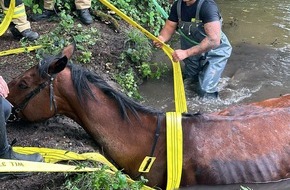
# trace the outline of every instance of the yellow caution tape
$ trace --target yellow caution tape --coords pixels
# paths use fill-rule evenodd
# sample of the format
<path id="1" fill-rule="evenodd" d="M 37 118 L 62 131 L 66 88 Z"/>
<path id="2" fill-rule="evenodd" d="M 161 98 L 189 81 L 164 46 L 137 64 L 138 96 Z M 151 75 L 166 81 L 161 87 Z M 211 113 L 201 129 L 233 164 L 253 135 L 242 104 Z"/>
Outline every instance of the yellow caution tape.
<path id="1" fill-rule="evenodd" d="M 166 130 L 167 148 L 167 171 L 168 169 L 167 176 L 167 185 L 166 189 L 169 190 L 180 188 L 179 187 L 181 179 L 182 170 L 183 156 L 183 142 L 182 125 L 181 120 L 182 122 L 182 117 L 181 113 L 175 112 L 167 112 L 166 115 L 166 120 L 167 126 Z"/>
<path id="2" fill-rule="evenodd" d="M 24 52 L 28 52 L 33 51 L 42 47 L 43 46 L 39 45 L 37 46 L 32 46 L 21 48 L 12 49 L 3 51 L 0 52 L 0 56 L 3 56 L 12 54 L 16 54 Z"/>
<path id="3" fill-rule="evenodd" d="M 106 0 L 101 0 L 99 1 L 112 10 L 127 22 L 133 26 L 134 27 L 138 29 L 145 35 L 152 40 L 160 42 L 162 44 L 162 48 L 171 61 L 173 66 L 174 82 L 174 87 L 175 107 L 177 112 L 187 112 L 187 108 L 185 95 L 183 82 L 182 78 L 180 65 L 179 62 L 174 62 L 172 58 L 172 53 L 175 51 L 169 46 L 161 41 L 156 37 L 144 28 L 138 24 L 129 17 L 123 13 L 113 5 L 111 4 Z"/>
<path id="4" fill-rule="evenodd" d="M 99 168 L 84 167 L 69 165 L 62 164 L 58 164 L 55 162 L 72 160 L 73 161 L 80 161 L 89 160 L 99 162 L 108 166 L 112 170 L 105 170 L 112 174 L 118 170 L 115 166 L 108 161 L 104 156 L 98 153 L 86 153 L 80 154 L 73 152 L 65 150 L 57 149 L 46 148 L 34 147 L 13 147 L 13 151 L 23 154 L 30 154 L 37 153 L 41 154 L 44 158 L 45 163 L 37 162 L 24 161 L 18 160 L 14 160 L 0 159 L 0 172 L 90 172 L 99 170 Z M 155 190 L 148 186 L 144 185 L 141 189 L 148 190 Z M 135 182 L 131 178 L 127 177 L 128 182 Z"/>
<path id="5" fill-rule="evenodd" d="M 1 24 L 0 25 L 0 36 L 1 36 L 5 33 L 9 26 L 12 20 L 13 14 L 14 14 L 15 4 L 15 0 L 11 0 L 10 3 L 9 8 L 6 15 L 5 16 Z"/>

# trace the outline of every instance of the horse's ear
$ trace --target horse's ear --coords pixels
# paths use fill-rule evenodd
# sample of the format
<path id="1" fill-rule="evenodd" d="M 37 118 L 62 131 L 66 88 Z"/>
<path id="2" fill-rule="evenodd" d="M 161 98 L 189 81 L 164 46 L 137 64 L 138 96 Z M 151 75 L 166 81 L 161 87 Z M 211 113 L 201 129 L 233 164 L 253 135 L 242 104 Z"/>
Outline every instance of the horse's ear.
<path id="1" fill-rule="evenodd" d="M 68 57 L 66 58 L 71 59 L 72 56 L 75 50 L 76 45 L 75 44 L 74 42 L 73 44 L 71 44 L 64 48 L 62 52 L 62 55 Z"/>
<path id="2" fill-rule="evenodd" d="M 63 57 L 59 59 L 55 62 L 50 65 L 48 69 L 48 74 L 56 74 L 62 71 L 66 66 L 68 62 L 68 58 L 65 56 L 63 56 Z"/>

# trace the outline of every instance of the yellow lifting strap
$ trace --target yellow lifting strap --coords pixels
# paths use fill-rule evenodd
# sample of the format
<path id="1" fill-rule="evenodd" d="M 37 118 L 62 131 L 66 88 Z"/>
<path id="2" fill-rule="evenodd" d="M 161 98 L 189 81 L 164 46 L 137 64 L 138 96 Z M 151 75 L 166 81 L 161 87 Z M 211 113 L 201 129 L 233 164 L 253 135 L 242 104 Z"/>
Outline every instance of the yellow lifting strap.
<path id="1" fill-rule="evenodd" d="M 14 8 L 14 12 L 12 17 L 13 19 L 18 18 L 25 16 L 26 16 L 26 13 L 25 6 L 22 2 L 22 4 Z M 5 14 L 9 11 L 5 10 L 4 13 Z"/>
<path id="2" fill-rule="evenodd" d="M 171 61 L 173 66 L 174 82 L 174 88 L 175 108 L 177 112 L 179 112 L 184 113 L 182 112 L 187 112 L 187 108 L 185 95 L 183 82 L 182 77 L 181 70 L 179 62 L 174 62 L 172 59 L 172 53 L 175 51 L 166 44 L 162 42 L 156 37 L 144 28 L 138 24 L 129 17 L 122 12 L 113 5 L 111 4 L 106 0 L 101 0 L 99 1 L 112 10 L 123 19 L 134 27 L 138 29 L 145 35 L 152 40 L 157 41 L 158 41 L 163 44 L 162 48 L 165 53 L 169 58 Z"/>
<path id="3" fill-rule="evenodd" d="M 166 189 L 169 190 L 175 189 L 179 188 L 182 173 L 183 153 L 183 142 L 182 125 L 181 120 L 182 122 L 182 114 L 178 112 L 167 112 L 166 115 L 166 120 L 167 126 L 166 130 L 167 152 L 167 185 Z"/>
<path id="4" fill-rule="evenodd" d="M 55 162 L 66 161 L 79 161 L 90 160 L 94 161 L 99 162 L 108 166 L 111 169 L 106 171 L 113 174 L 117 171 L 117 168 L 112 164 L 102 155 L 98 153 L 84 153 L 80 154 L 73 152 L 65 150 L 47 148 L 31 147 L 13 147 L 13 151 L 23 154 L 30 154 L 37 153 L 41 154 L 44 158 L 44 163 L 40 162 L 36 162 L 16 160 L 0 159 L 0 172 L 90 172 L 99 170 L 100 168 L 83 167 L 72 165 L 59 164 Z M 155 189 L 145 185 L 141 188 L 144 190 L 153 190 Z M 127 176 L 127 181 L 131 183 L 135 181 Z"/>
<path id="5" fill-rule="evenodd" d="M 16 54 L 24 52 L 28 52 L 33 51 L 37 49 L 42 48 L 42 46 L 40 45 L 36 46 L 32 46 L 20 48 L 13 49 L 2 51 L 0 51 L 0 56 L 3 56 L 12 54 Z"/>
<path id="6" fill-rule="evenodd" d="M 12 20 L 13 14 L 14 14 L 15 4 L 15 0 L 11 0 L 10 3 L 9 8 L 6 15 L 5 16 L 1 24 L 0 25 L 0 36 L 1 36 L 5 33 L 9 26 Z"/>

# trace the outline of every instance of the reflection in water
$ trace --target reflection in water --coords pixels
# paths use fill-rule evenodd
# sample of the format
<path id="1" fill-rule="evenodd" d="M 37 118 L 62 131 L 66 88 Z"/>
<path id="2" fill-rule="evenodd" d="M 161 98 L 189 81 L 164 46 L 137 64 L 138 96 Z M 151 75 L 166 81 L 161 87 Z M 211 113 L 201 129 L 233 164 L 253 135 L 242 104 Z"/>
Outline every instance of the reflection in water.
<path id="1" fill-rule="evenodd" d="M 218 111 L 224 108 L 232 105 L 257 101 L 280 96 L 280 95 L 290 93 L 290 36 L 290 5 L 289 0 L 216 0 L 222 13 L 224 21 L 223 30 L 227 35 L 233 46 L 233 53 L 223 74 L 222 79 L 219 85 L 220 93 L 220 100 L 208 102 L 203 102 L 195 96 L 194 89 L 186 88 L 187 103 L 189 112 L 211 112 Z M 149 105 L 165 111 L 174 111 L 173 86 L 171 69 L 169 74 L 158 80 L 149 80 L 140 87 L 141 94 L 145 99 L 143 104 Z M 255 189 L 290 189 L 290 180 L 283 180 L 285 181 L 254 186 L 249 186 Z M 154 62 L 162 62 L 170 66 L 172 65 L 162 51 L 157 51 Z M 233 187 L 204 187 L 200 186 L 192 189 L 240 189 L 239 186 Z M 179 45 L 171 44 L 173 47 Z"/>

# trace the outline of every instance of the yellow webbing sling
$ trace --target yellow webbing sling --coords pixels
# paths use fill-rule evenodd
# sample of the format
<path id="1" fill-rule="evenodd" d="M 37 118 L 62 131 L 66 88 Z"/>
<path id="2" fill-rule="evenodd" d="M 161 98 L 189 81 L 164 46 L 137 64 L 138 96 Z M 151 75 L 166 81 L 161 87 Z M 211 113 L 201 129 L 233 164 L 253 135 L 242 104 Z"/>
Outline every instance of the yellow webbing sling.
<path id="1" fill-rule="evenodd" d="M 83 167 L 71 165 L 59 164 L 55 162 L 72 160 L 73 161 L 79 161 L 90 160 L 99 162 L 108 166 L 111 169 L 106 171 L 112 174 L 119 170 L 112 164 L 102 155 L 98 153 L 84 153 L 80 154 L 73 152 L 65 150 L 47 148 L 31 147 L 13 147 L 13 150 L 19 153 L 26 154 L 40 153 L 44 158 L 44 163 L 40 162 L 36 162 L 16 160 L 0 159 L 0 172 L 90 172 L 99 170 L 100 168 Z M 144 185 L 141 189 L 148 190 L 153 190 L 153 188 Z M 127 176 L 127 182 L 133 182 L 135 181 Z"/>
<path id="2" fill-rule="evenodd" d="M 166 115 L 167 131 L 166 135 L 167 145 L 167 185 L 166 189 L 169 190 L 180 188 L 179 187 L 181 179 L 182 170 L 183 156 L 183 141 L 182 126 L 181 122 L 182 116 L 180 112 L 167 112 Z"/>
<path id="3" fill-rule="evenodd" d="M 43 46 L 39 45 L 37 46 L 32 46 L 20 48 L 13 49 L 2 51 L 0 52 L 0 56 L 3 56 L 12 54 L 16 54 L 24 52 L 28 52 L 33 51 L 42 47 Z"/>
<path id="4" fill-rule="evenodd" d="M 5 33 L 9 26 L 12 20 L 13 14 L 14 14 L 15 4 L 15 0 L 11 0 L 10 3 L 9 8 L 6 15 L 5 16 L 1 24 L 0 25 L 0 36 L 1 36 Z"/>

